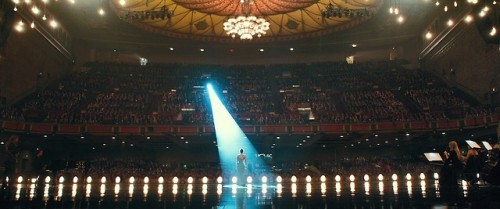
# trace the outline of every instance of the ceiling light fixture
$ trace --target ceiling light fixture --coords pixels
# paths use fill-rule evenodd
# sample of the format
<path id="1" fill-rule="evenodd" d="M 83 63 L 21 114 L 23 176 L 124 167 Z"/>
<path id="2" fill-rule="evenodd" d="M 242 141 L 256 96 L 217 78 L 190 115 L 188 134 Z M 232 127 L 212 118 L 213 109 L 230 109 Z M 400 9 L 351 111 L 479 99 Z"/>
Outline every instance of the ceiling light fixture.
<path id="1" fill-rule="evenodd" d="M 240 3 L 242 6 L 244 15 L 229 18 L 226 22 L 223 23 L 223 28 L 229 36 L 234 38 L 237 36 L 243 40 L 249 40 L 253 39 L 253 36 L 261 37 L 261 36 L 265 35 L 267 30 L 269 30 L 270 23 L 266 19 L 261 17 L 257 17 L 253 15 L 250 15 L 250 0 L 241 0 Z"/>

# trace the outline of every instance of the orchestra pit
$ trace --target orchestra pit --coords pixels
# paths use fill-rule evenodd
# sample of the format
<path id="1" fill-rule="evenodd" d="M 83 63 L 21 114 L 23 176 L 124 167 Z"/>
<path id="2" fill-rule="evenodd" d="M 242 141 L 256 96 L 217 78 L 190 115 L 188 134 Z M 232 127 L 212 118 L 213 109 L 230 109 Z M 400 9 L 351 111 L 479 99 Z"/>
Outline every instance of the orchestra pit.
<path id="1" fill-rule="evenodd" d="M 4 0 L 0 5 L 0 208 L 91 209 L 104 208 L 237 209 L 424 208 L 500 208 L 500 33 L 500 2 L 493 0 Z"/>

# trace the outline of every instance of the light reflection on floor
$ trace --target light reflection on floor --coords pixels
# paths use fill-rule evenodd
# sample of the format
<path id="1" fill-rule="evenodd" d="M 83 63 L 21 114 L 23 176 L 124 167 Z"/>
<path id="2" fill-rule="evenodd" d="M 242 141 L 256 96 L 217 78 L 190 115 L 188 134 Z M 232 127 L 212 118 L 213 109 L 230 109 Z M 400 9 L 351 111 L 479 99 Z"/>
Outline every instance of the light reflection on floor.
<path id="1" fill-rule="evenodd" d="M 44 184 L 39 186 L 35 183 L 19 183 L 15 184 L 1 196 L 0 203 L 7 208 L 132 208 L 159 208 L 239 208 L 243 209 L 266 208 L 408 208 L 434 208 L 440 205 L 449 205 L 460 208 L 472 205 L 480 207 L 484 204 L 490 204 L 497 209 L 500 204 L 495 196 L 499 194 L 498 188 L 482 185 L 475 188 L 469 188 L 465 183 L 457 188 L 451 189 L 441 189 L 437 180 L 373 180 L 361 181 L 315 182 L 311 183 L 303 182 L 294 183 L 250 184 L 243 186 L 233 184 L 171 183 L 157 184 L 159 183 L 144 184 L 124 182 L 118 183 L 66 183 Z M 442 197 L 443 190 L 447 196 Z M 492 208 L 489 205 L 484 208 Z"/>

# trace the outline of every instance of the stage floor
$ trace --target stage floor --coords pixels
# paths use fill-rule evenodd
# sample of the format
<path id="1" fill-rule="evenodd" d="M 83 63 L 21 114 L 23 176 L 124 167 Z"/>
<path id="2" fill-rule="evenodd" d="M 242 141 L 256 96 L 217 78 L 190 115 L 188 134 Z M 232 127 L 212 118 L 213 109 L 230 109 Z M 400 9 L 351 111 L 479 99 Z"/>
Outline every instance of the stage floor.
<path id="1" fill-rule="evenodd" d="M 132 184 L 126 183 L 60 184 L 43 185 L 38 188 L 32 183 L 15 184 L 2 191 L 0 198 L 0 208 L 4 209 L 17 208 L 45 208 L 49 209 L 78 208 L 92 209 L 97 208 L 124 208 L 205 209 L 255 209 L 259 208 L 286 209 L 297 208 L 301 209 L 354 208 L 389 208 L 393 209 L 404 208 L 500 208 L 500 187 L 481 185 L 474 187 L 460 186 L 456 188 L 442 188 L 433 180 L 415 180 L 411 181 L 330 182 L 309 184 L 304 182 L 276 184 L 257 184 L 242 186 L 230 184 Z"/>

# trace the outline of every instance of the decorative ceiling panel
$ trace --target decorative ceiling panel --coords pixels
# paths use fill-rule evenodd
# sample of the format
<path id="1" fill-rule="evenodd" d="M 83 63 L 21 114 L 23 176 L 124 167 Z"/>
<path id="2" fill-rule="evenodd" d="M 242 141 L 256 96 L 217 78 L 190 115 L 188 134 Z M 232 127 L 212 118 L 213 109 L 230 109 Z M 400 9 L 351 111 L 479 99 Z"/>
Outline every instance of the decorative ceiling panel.
<path id="1" fill-rule="evenodd" d="M 295 40 L 320 36 L 352 28 L 373 17 L 383 4 L 383 0 L 250 0 L 247 7 L 239 0 L 127 0 L 125 5 L 121 5 L 119 0 L 111 0 L 110 5 L 118 16 L 125 21 L 147 31 L 172 37 L 215 42 L 242 42 L 242 40 L 228 36 L 223 29 L 223 24 L 228 18 L 241 15 L 245 16 L 252 15 L 264 18 L 270 23 L 270 28 L 265 36 L 244 42 L 260 42 L 286 40 Z"/>

